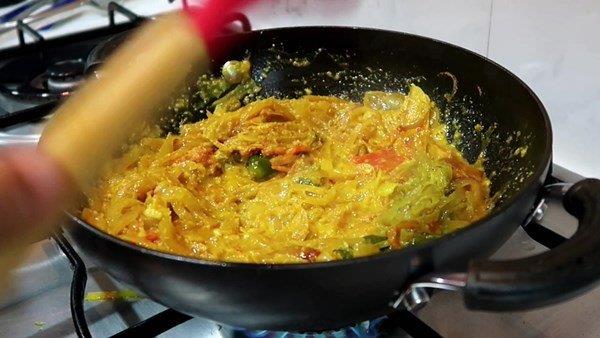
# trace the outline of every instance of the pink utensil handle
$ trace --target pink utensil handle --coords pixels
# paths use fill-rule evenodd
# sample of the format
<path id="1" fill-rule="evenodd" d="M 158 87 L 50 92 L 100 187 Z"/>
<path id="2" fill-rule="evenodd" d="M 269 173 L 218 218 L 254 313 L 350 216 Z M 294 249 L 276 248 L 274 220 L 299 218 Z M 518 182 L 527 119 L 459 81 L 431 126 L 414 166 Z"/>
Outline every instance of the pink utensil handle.
<path id="1" fill-rule="evenodd" d="M 195 6 L 190 6 L 185 9 L 188 17 L 202 40 L 208 41 L 218 35 L 221 29 L 227 22 L 228 14 L 237 11 L 239 11 L 252 5 L 258 1 L 256 0 L 206 0 L 201 7 Z"/>

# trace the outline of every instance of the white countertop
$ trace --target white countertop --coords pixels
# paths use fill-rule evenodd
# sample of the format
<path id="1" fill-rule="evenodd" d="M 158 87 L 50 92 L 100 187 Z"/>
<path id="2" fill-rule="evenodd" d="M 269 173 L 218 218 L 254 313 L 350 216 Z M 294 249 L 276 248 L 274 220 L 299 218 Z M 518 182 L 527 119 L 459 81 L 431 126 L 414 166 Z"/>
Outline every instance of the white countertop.
<path id="1" fill-rule="evenodd" d="M 443 40 L 462 46 L 488 57 L 511 70 L 524 80 L 541 98 L 549 112 L 554 129 L 554 161 L 558 164 L 586 176 L 600 177 L 600 152 L 594 146 L 600 143 L 600 134 L 596 130 L 600 125 L 600 45 L 597 41 L 600 30 L 600 2 L 592 0 L 577 0 L 568 2 L 559 0 L 458 0 L 454 1 L 436 0 L 265 0 L 247 13 L 254 28 L 307 25 L 346 25 L 372 27 L 410 32 Z M 79 18 L 45 34 L 49 37 L 88 27 L 98 27 L 106 24 L 106 15 L 101 11 L 88 8 Z M 125 0 L 128 7 L 141 14 L 148 15 L 180 7 L 180 1 L 170 4 L 165 0 Z M 0 47 L 16 40 L 0 37 Z"/>

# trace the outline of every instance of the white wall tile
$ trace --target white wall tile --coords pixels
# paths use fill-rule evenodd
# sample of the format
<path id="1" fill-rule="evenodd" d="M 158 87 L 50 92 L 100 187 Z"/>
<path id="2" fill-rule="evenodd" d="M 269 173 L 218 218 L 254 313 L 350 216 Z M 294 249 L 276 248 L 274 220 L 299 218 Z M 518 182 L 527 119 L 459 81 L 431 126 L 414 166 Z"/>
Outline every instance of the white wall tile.
<path id="1" fill-rule="evenodd" d="M 584 175 L 600 177 L 600 45 L 598 38 L 600 31 L 600 2 L 595 0 L 557 1 L 531 0 L 524 1 L 504 0 L 494 0 L 490 42 L 489 56 L 514 72 L 526 82 L 540 97 L 550 114 L 554 132 L 554 159 L 556 163 Z"/>
<path id="2" fill-rule="evenodd" d="M 491 0 L 427 1 L 409 0 L 400 1 L 392 0 L 269 0 L 261 3 L 247 12 L 254 28 L 266 28 L 288 26 L 313 25 L 337 25 L 370 27 L 402 31 L 418 34 L 443 40 L 466 47 L 484 55 L 487 44 Z"/>

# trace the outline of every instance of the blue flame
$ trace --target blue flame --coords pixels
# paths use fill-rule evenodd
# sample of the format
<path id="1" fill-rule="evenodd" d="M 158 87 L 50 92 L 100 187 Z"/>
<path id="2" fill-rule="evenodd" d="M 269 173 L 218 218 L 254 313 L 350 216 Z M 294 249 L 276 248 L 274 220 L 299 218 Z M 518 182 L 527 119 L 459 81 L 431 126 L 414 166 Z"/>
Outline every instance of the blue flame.
<path id="1" fill-rule="evenodd" d="M 245 330 L 241 329 L 235 330 L 233 336 L 241 338 L 375 338 L 379 336 L 378 331 L 379 325 L 383 319 L 382 318 L 374 320 L 368 321 L 343 329 L 332 331 L 327 331 L 315 333 L 298 333 L 275 331 L 260 330 L 256 331 Z"/>

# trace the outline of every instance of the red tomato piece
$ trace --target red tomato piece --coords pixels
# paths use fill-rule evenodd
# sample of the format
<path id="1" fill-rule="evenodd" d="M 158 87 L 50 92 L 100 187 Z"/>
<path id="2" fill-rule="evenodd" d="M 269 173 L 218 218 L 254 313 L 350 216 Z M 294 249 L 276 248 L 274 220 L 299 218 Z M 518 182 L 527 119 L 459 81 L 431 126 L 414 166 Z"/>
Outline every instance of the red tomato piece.
<path id="1" fill-rule="evenodd" d="M 158 234 L 154 233 L 151 232 L 146 235 L 146 239 L 154 243 L 160 239 L 160 236 Z"/>
<path id="2" fill-rule="evenodd" d="M 389 171 L 395 168 L 404 162 L 405 158 L 399 155 L 392 150 L 386 149 L 367 154 L 355 156 L 353 159 L 354 162 L 358 164 L 366 163 L 374 167 L 385 171 Z"/>

